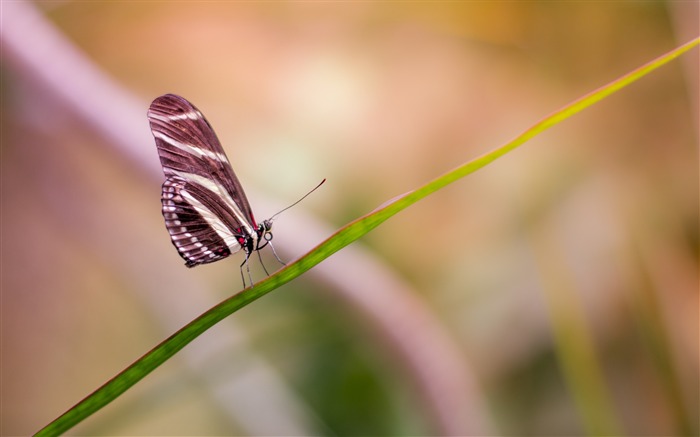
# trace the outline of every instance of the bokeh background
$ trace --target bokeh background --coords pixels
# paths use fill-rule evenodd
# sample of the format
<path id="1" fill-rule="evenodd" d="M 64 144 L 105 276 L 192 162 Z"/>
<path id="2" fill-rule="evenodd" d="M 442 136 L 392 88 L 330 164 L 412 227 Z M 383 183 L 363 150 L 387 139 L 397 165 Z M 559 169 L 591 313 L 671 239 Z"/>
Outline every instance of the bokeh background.
<path id="1" fill-rule="evenodd" d="M 160 169 L 145 115 L 151 99 L 171 91 L 193 101 L 215 127 L 260 219 L 297 199 L 324 177 L 329 180 L 321 189 L 276 221 L 275 241 L 286 259 L 294 259 L 339 227 L 393 197 L 507 141 L 555 109 L 698 35 L 698 2 L 140 2 L 2 2 L 2 158 L 2 435 L 34 433 L 195 316 L 240 289 L 239 257 L 187 270 L 168 239 L 160 212 Z M 307 274 L 222 322 L 111 404 L 70 432 L 84 435 L 698 435 L 698 54 L 696 50 L 533 140 L 516 151 L 408 209 Z"/>

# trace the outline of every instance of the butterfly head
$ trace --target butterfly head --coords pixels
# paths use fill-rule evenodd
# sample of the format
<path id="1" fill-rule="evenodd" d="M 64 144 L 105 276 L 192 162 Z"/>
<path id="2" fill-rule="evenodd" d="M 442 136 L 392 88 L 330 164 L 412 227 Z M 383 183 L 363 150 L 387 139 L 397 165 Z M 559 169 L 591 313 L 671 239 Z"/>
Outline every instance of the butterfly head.
<path id="1" fill-rule="evenodd" d="M 260 223 L 257 230 L 258 238 L 258 249 L 262 248 L 273 239 L 272 229 L 273 219 L 267 219 Z"/>

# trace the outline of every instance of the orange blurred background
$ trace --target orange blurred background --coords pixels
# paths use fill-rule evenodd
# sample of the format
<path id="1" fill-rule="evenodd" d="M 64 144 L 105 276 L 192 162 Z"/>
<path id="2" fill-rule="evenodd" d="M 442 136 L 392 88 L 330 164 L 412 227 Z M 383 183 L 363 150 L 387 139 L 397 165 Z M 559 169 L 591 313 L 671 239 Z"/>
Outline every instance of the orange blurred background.
<path id="1" fill-rule="evenodd" d="M 688 2 L 50 2 L 2 4 L 2 435 L 33 434 L 187 322 L 240 289 L 240 256 L 188 271 L 172 246 L 161 218 L 158 159 L 145 114 L 151 99 L 170 91 L 190 99 L 208 118 L 222 142 L 260 220 L 297 199 L 324 177 L 329 180 L 320 190 L 277 220 L 275 238 L 287 259 L 294 259 L 332 231 L 383 203 L 503 143 L 558 108 L 698 35 L 698 3 Z M 516 151 L 406 210 L 355 244 L 362 263 L 337 258 L 325 277 L 310 273 L 235 314 L 71 432 L 95 435 L 433 435 L 437 434 L 548 435 L 694 435 L 698 426 L 698 49 L 534 139 Z M 355 290 L 366 304 L 358 304 L 342 286 Z M 42 49 L 38 63 L 28 61 Z"/>

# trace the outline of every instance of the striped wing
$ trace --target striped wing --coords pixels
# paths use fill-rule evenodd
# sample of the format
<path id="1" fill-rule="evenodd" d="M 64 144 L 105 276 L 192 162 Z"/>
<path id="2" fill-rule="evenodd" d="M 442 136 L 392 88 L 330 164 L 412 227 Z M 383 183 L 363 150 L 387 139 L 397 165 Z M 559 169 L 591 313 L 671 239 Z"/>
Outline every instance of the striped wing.
<path id="1" fill-rule="evenodd" d="M 255 238 L 257 226 L 251 208 L 239 181 L 235 175 L 219 141 L 210 125 L 198 109 L 182 97 L 170 94 L 155 99 L 148 110 L 148 117 L 166 179 L 162 189 L 162 212 L 172 241 L 188 267 L 216 261 L 238 251 L 251 237 Z"/>

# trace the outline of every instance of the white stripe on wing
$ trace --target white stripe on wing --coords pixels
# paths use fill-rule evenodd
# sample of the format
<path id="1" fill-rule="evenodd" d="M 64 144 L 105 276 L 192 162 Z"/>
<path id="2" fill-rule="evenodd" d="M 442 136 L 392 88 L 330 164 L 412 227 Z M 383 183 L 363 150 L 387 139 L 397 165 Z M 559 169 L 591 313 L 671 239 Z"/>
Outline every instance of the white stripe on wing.
<path id="1" fill-rule="evenodd" d="M 178 141 L 163 133 L 163 132 L 154 130 L 153 135 L 170 145 L 187 153 L 200 157 L 206 157 L 223 163 L 228 164 L 228 158 L 222 153 L 215 152 L 210 150 L 184 143 Z"/>
<path id="2" fill-rule="evenodd" d="M 232 253 L 239 251 L 241 247 L 236 236 L 231 231 L 214 213 L 185 190 L 181 190 L 180 194 L 200 215 L 224 242 Z"/>
<path id="3" fill-rule="evenodd" d="M 169 171 L 187 182 L 195 183 L 209 191 L 228 207 L 249 236 L 251 236 L 257 244 L 257 233 L 253 226 L 249 221 L 249 218 L 245 216 L 241 210 L 222 185 L 215 180 L 196 174 L 183 172 L 172 169 Z M 184 196 L 186 189 L 181 189 L 180 194 Z M 208 210 L 211 216 L 215 217 L 215 214 Z M 192 197 L 188 192 L 188 200 Z"/>

